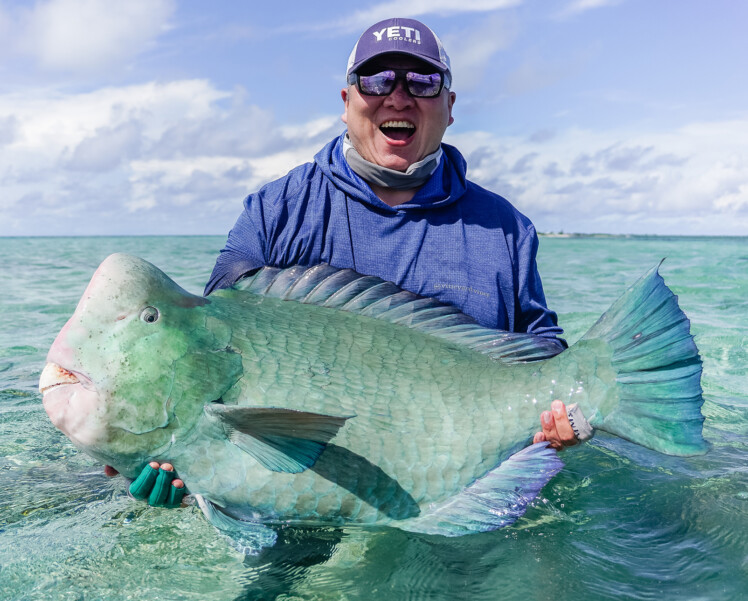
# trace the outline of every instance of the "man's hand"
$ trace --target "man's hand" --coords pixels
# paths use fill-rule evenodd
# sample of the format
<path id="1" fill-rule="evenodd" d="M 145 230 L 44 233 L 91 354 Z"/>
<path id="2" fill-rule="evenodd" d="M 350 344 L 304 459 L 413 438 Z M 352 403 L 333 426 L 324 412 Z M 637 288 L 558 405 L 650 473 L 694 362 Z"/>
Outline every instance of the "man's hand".
<path id="1" fill-rule="evenodd" d="M 565 405 L 559 400 L 555 400 L 551 405 L 551 411 L 544 411 L 541 415 L 541 425 L 542 431 L 536 433 L 533 439 L 533 443 L 548 441 L 552 447 L 557 450 L 561 450 L 566 447 L 575 445 L 579 442 L 575 435 L 568 418 Z"/>
<path id="2" fill-rule="evenodd" d="M 152 507 L 179 507 L 185 491 L 185 486 L 182 480 L 175 478 L 176 474 L 172 465 L 168 463 L 160 464 L 154 461 L 145 466 L 141 474 L 129 485 L 129 491 L 132 496 L 138 499 L 147 500 Z M 112 477 L 119 473 L 110 466 L 105 466 L 105 475 Z"/>

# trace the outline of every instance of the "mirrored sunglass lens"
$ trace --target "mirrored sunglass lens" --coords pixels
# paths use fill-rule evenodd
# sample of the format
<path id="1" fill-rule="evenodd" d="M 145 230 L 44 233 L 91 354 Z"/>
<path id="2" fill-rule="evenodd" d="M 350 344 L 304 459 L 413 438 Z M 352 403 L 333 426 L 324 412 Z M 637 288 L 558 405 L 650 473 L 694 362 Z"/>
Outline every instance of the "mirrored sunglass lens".
<path id="1" fill-rule="evenodd" d="M 414 96 L 427 97 L 435 96 L 439 93 L 441 85 L 441 76 L 439 73 L 429 74 L 423 74 L 408 72 L 406 78 L 409 90 Z"/>
<path id="2" fill-rule="evenodd" d="M 396 75 L 394 71 L 384 71 L 379 73 L 367 76 L 359 76 L 359 82 L 362 93 L 372 95 L 386 95 L 392 92 L 396 79 Z"/>

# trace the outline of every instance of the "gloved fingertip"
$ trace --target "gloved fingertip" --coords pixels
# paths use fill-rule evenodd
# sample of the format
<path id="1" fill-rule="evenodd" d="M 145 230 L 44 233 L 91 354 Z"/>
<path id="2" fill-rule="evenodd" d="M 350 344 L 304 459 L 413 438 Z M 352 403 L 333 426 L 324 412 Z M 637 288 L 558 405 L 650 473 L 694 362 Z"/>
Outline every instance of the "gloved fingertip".
<path id="1" fill-rule="evenodd" d="M 168 497 L 166 501 L 165 506 L 171 508 L 179 507 L 186 490 L 183 484 L 180 486 L 170 486 Z"/>
<path id="2" fill-rule="evenodd" d="M 129 490 L 130 494 L 137 499 L 143 500 L 149 497 L 159 472 L 150 465 L 146 465 L 139 476 L 130 484 Z"/>
<path id="3" fill-rule="evenodd" d="M 151 506 L 158 507 L 163 506 L 168 497 L 171 482 L 174 478 L 175 474 L 173 470 L 165 470 L 162 466 L 158 471 L 158 475 L 152 490 L 148 498 L 148 501 Z"/>

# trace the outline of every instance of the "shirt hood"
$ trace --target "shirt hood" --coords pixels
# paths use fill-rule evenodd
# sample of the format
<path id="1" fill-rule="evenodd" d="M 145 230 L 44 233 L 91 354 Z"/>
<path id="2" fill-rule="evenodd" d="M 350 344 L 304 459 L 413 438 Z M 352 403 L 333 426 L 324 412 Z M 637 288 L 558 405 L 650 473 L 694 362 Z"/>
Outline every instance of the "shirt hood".
<path id="1" fill-rule="evenodd" d="M 409 202 L 391 207 L 378 198 L 367 183 L 351 169 L 343 154 L 343 142 L 346 132 L 334 139 L 319 151 L 313 159 L 326 176 L 333 181 L 334 185 L 352 199 L 384 212 L 397 213 L 403 211 L 427 210 L 452 204 L 462 197 L 466 190 L 466 161 L 456 148 L 445 143 L 441 144 L 443 155 L 439 165 L 426 183 L 420 188 Z"/>

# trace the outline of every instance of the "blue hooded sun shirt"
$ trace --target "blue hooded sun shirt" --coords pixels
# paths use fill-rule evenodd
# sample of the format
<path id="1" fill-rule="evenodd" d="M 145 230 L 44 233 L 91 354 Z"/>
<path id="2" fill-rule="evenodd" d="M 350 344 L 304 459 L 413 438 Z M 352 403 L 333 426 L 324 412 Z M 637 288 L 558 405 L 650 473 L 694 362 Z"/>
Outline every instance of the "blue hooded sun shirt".
<path id="1" fill-rule="evenodd" d="M 229 235 L 205 289 L 205 295 L 218 288 L 231 286 L 239 279 L 265 265 L 280 267 L 325 263 L 386 279 L 409 291 L 454 305 L 484 326 L 509 331 L 526 332 L 558 340 L 561 349 L 565 346 L 555 313 L 547 308 L 536 261 L 539 240 L 531 221 L 514 208 L 506 199 L 466 179 L 466 161 L 455 147 L 442 143 L 442 161 L 429 179 L 409 202 L 392 208 L 379 199 L 364 180 L 352 171 L 343 155 L 343 134 L 321 149 L 312 162 L 300 166 L 245 198 L 244 209 Z"/>

